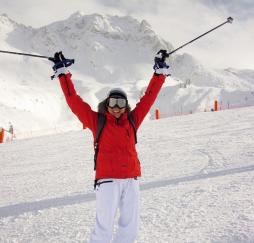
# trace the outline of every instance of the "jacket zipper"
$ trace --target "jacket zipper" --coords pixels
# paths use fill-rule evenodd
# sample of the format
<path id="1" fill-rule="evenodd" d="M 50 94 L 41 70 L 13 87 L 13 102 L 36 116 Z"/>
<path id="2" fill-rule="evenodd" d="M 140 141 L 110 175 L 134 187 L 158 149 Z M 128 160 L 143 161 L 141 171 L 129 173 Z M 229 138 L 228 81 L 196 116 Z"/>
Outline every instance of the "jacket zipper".
<path id="1" fill-rule="evenodd" d="M 119 118 L 116 118 L 116 124 L 119 125 Z"/>

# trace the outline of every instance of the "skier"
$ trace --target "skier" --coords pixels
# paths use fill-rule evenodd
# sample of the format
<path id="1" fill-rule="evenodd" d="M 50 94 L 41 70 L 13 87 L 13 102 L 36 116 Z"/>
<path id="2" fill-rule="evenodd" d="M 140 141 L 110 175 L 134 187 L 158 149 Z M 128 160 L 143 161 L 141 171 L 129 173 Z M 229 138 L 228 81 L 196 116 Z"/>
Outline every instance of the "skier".
<path id="1" fill-rule="evenodd" d="M 9 127 L 8 132 L 12 134 L 14 133 L 13 124 L 12 126 L 11 122 L 9 122 Z"/>
<path id="2" fill-rule="evenodd" d="M 52 59 L 54 63 L 55 76 L 59 77 L 60 84 L 68 104 L 71 110 L 83 124 L 83 126 L 88 128 L 92 131 L 95 142 L 95 169 L 96 213 L 96 221 L 95 226 L 90 238 L 90 243 L 110 243 L 112 239 L 114 222 L 116 211 L 120 209 L 120 214 L 117 233 L 113 241 L 115 243 L 133 243 L 137 236 L 139 221 L 139 183 L 138 179 L 141 175 L 140 163 L 138 159 L 135 147 L 136 139 L 136 132 L 155 100 L 166 78 L 169 74 L 169 66 L 164 62 L 167 55 L 166 50 L 161 50 L 155 55 L 154 74 L 148 86 L 144 95 L 136 105 L 132 112 L 129 105 L 127 94 L 121 89 L 114 89 L 110 91 L 105 99 L 98 105 L 98 112 L 93 111 L 87 102 L 77 95 L 71 77 L 71 73 L 65 69 L 65 58 L 62 52 L 57 52 Z M 102 125 L 98 114 L 102 114 L 105 120 Z M 98 128 L 101 134 L 98 142 Z M 98 127 L 103 126 L 103 130 Z"/>
<path id="3" fill-rule="evenodd" d="M 9 122 L 9 127 L 8 131 L 11 135 L 11 140 L 13 140 L 14 136 L 14 128 L 11 122 Z"/>

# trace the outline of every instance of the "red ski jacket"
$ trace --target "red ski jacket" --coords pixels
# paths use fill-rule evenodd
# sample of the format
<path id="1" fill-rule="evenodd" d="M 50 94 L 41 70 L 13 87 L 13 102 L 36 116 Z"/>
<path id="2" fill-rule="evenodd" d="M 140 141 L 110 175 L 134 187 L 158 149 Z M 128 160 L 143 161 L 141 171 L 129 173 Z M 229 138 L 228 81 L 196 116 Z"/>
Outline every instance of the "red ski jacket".
<path id="1" fill-rule="evenodd" d="M 120 179 L 137 177 L 141 176 L 141 171 L 140 164 L 135 147 L 135 138 L 133 128 L 128 119 L 127 112 L 117 119 L 108 112 L 106 114 L 106 122 L 99 140 L 99 149 L 96 166 L 96 179 L 109 178 L 116 178 Z M 71 79 L 71 75 L 69 72 L 68 74 L 59 76 L 60 83 L 67 102 L 72 111 L 83 124 L 83 126 L 88 128 L 92 131 L 94 139 L 96 136 L 98 117 L 98 113 L 92 110 L 90 106 L 85 102 L 77 94 Z M 165 80 L 165 75 L 154 75 L 151 80 L 144 95 L 136 105 L 136 106 L 131 112 L 136 128 L 138 129 L 149 110 L 153 104 Z"/>

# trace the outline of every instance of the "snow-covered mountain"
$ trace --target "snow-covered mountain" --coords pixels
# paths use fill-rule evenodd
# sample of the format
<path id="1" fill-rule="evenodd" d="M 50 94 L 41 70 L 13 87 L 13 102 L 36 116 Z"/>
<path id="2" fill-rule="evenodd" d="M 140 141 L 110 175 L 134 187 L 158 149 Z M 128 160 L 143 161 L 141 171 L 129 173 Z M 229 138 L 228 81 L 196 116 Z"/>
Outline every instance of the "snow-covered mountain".
<path id="1" fill-rule="evenodd" d="M 132 107 L 144 90 L 153 72 L 152 67 L 154 54 L 161 48 L 170 50 L 174 47 L 168 42 L 159 37 L 145 20 L 140 21 L 128 16 L 124 17 L 99 15 L 100 14 L 86 15 L 76 12 L 67 19 L 36 29 L 15 22 L 5 15 L 0 15 L 0 49 L 20 52 L 37 53 L 42 55 L 51 56 L 57 51 L 62 50 L 66 57 L 76 59 L 75 63 L 71 68 L 76 88 L 81 96 L 95 109 L 98 101 L 105 97 L 108 90 L 113 87 L 122 87 L 128 92 Z M 0 76 L 0 126 L 6 126 L 10 120 L 18 132 L 51 129 L 55 127 L 67 130 L 78 126 L 78 122 L 73 116 L 66 105 L 57 80 L 49 80 L 52 74 L 51 63 L 47 60 L 22 56 L 1 54 L 0 65 L 1 69 Z M 231 68 L 224 70 L 208 70 L 205 64 L 200 64 L 191 55 L 173 55 L 170 61 L 172 69 L 172 76 L 168 80 L 160 94 L 158 99 L 151 112 L 156 108 L 160 109 L 162 113 L 188 112 L 200 109 L 210 109 L 214 99 L 218 99 L 221 105 L 227 104 L 254 104 L 254 98 L 253 94 L 254 88 L 254 70 L 236 70 Z"/>

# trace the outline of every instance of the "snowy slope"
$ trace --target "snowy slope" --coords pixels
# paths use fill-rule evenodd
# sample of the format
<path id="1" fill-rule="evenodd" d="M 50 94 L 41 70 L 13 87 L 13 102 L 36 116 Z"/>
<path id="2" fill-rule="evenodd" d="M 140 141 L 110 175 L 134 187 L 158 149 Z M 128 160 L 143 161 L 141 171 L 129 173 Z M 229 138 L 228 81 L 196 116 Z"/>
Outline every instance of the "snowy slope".
<path id="1" fill-rule="evenodd" d="M 68 58 L 75 58 L 76 62 L 71 68 L 76 88 L 80 95 L 95 109 L 99 101 L 104 98 L 110 88 L 121 86 L 129 93 L 130 105 L 134 105 L 147 85 L 152 73 L 153 56 L 161 48 L 172 50 L 172 45 L 158 36 L 151 28 L 149 24 L 144 20 L 140 22 L 130 16 L 122 17 L 96 14 L 87 15 L 77 12 L 68 18 L 37 29 L 17 23 L 5 15 L 0 15 L 0 49 L 25 52 L 51 56 L 57 51 L 62 50 Z M 50 81 L 52 63 L 46 60 L 21 56 L 1 54 L 0 65 L 0 126 L 6 127 L 10 120 L 13 124 L 18 137 L 28 137 L 31 130 L 38 130 L 43 134 L 60 130 L 72 130 L 80 128 L 77 121 L 70 112 L 65 102 L 57 80 Z M 222 106 L 235 105 L 254 105 L 254 92 L 254 70 L 237 70 L 230 68 L 226 70 L 211 70 L 206 68 L 206 64 L 200 64 L 191 55 L 173 55 L 170 61 L 172 72 L 172 76 L 165 85 L 163 90 L 151 112 L 153 114 L 155 108 L 159 108 L 161 113 L 172 114 L 181 112 L 186 113 L 198 110 L 210 109 L 216 98 Z M 185 89 L 181 88 L 186 81 L 192 83 Z"/>
<path id="2" fill-rule="evenodd" d="M 0 76 L 0 122 L 2 126 L 5 125 L 10 121 L 13 123 L 15 128 L 23 130 L 38 129 L 49 126 L 53 123 L 59 120 L 61 110 L 59 108 L 61 105 L 60 99 L 61 95 L 56 92 L 57 85 L 44 75 L 49 72 L 48 64 L 46 61 L 38 59 L 33 59 L 21 56 L 1 54 L 0 65 L 1 69 Z M 15 43 L 19 43 L 23 41 L 28 44 L 29 39 L 28 33 L 30 33 L 31 29 L 22 25 L 20 25 L 9 19 L 7 16 L 0 16 L 0 27 L 1 49 L 7 50 L 18 51 L 22 50 L 15 47 Z"/>
<path id="3" fill-rule="evenodd" d="M 192 242 L 199 243 L 207 242 L 254 243 L 254 146 L 253 142 L 254 130 L 254 108 L 244 108 L 213 113 L 199 113 L 187 116 L 181 116 L 154 121 L 146 121 L 139 132 L 138 145 L 139 156 L 142 164 L 143 175 L 140 181 L 141 185 L 141 223 L 138 243 L 163 243 L 167 242 L 182 243 Z M 95 217 L 95 197 L 92 189 L 93 171 L 93 153 L 91 132 L 83 131 L 30 139 L 14 141 L 12 144 L 0 144 L 0 226 L 0 242 L 38 243 L 87 242 Z"/>

